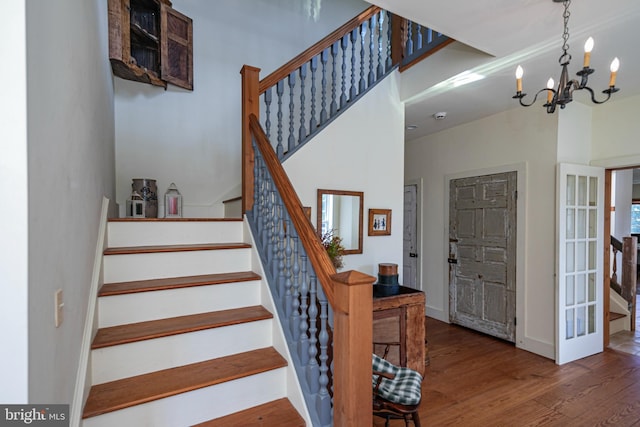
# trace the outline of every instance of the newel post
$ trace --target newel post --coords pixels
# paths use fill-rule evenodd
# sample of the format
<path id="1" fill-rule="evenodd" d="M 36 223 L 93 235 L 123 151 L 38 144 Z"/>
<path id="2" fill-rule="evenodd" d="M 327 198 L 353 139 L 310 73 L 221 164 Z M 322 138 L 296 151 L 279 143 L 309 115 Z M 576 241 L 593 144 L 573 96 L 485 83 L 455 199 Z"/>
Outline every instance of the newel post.
<path id="1" fill-rule="evenodd" d="M 253 208 L 254 164 L 254 155 L 252 145 L 252 140 L 249 122 L 249 118 L 252 114 L 259 118 L 259 75 L 260 69 L 252 66 L 244 65 L 241 70 L 242 80 L 242 108 L 241 112 L 242 116 L 242 214 Z"/>
<path id="2" fill-rule="evenodd" d="M 637 236 L 623 237 L 622 264 L 622 284 L 623 292 L 632 306 L 631 313 L 631 330 L 634 331 L 635 327 L 636 317 L 635 319 L 636 307 L 637 269 Z"/>
<path id="3" fill-rule="evenodd" d="M 408 36 L 408 21 L 404 18 L 395 14 L 392 14 L 391 19 L 391 49 L 392 63 L 393 65 L 400 64 L 403 58 Z"/>
<path id="4" fill-rule="evenodd" d="M 372 372 L 371 359 L 373 338 L 372 337 L 372 320 L 373 316 L 372 299 L 372 285 L 376 278 L 356 271 L 347 271 L 332 276 L 335 293 L 334 320 L 334 427 L 369 426 L 373 425 L 372 412 L 372 388 L 371 384 Z"/>

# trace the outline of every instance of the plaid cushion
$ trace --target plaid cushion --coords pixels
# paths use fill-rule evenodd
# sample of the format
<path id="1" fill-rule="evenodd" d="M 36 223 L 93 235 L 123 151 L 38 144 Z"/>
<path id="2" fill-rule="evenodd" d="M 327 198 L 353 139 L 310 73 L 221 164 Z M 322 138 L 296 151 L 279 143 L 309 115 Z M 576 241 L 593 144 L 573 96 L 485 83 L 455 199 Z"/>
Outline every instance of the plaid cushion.
<path id="1" fill-rule="evenodd" d="M 396 366 L 376 355 L 372 353 L 372 367 L 373 371 L 392 374 L 396 376 L 392 379 L 382 378 L 378 391 L 378 394 L 385 399 L 392 402 L 404 405 L 417 405 L 421 399 L 421 390 L 422 376 L 417 372 L 408 368 Z M 374 374 L 372 380 L 372 385 L 375 388 L 379 375 Z"/>

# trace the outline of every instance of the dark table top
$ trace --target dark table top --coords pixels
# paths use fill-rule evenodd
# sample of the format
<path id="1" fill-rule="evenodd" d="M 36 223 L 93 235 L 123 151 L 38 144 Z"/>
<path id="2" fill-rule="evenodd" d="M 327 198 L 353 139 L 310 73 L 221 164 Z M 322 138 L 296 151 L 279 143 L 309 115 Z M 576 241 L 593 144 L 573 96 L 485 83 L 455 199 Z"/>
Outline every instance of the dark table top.
<path id="1" fill-rule="evenodd" d="M 373 284 L 373 298 L 378 298 L 417 293 L 422 292 L 422 291 L 408 287 L 400 285 L 387 285 Z"/>

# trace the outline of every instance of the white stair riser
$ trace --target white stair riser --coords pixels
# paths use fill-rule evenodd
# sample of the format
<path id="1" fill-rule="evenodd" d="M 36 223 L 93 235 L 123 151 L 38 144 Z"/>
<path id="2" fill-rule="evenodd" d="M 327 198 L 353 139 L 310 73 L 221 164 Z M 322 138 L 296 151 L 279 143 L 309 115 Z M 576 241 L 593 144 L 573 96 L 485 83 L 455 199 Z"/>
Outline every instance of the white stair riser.
<path id="1" fill-rule="evenodd" d="M 99 324 L 101 328 L 145 321 L 242 307 L 260 305 L 260 281 L 248 281 L 231 283 L 147 292 L 99 297 L 98 302 L 98 312 Z"/>
<path id="2" fill-rule="evenodd" d="M 109 222 L 108 227 L 108 247 L 123 247 L 153 245 L 190 244 L 201 243 L 220 243 L 243 242 L 243 223 L 231 221 L 207 221 L 163 222 L 142 222 Z"/>
<path id="3" fill-rule="evenodd" d="M 286 396 L 285 377 L 285 368 L 279 369 L 173 396 L 83 420 L 83 427 L 166 427 L 187 426 L 223 416 L 277 399 Z"/>
<path id="4" fill-rule="evenodd" d="M 181 334 L 92 350 L 92 382 L 98 384 L 155 371 L 198 362 L 271 346 L 272 342 L 272 320 L 269 319 Z"/>
<path id="5" fill-rule="evenodd" d="M 629 331 L 630 329 L 630 320 L 629 316 L 624 316 L 626 317 L 619 318 L 612 321 L 610 321 L 610 332 L 609 330 L 610 335 L 622 331 Z"/>
<path id="6" fill-rule="evenodd" d="M 250 249 L 246 248 L 239 249 L 186 251 L 182 252 L 169 252 L 115 255 L 104 256 L 104 283 L 108 283 L 139 280 L 185 276 L 219 273 L 226 273 L 242 271 L 247 271 L 251 269 L 250 254 Z"/>

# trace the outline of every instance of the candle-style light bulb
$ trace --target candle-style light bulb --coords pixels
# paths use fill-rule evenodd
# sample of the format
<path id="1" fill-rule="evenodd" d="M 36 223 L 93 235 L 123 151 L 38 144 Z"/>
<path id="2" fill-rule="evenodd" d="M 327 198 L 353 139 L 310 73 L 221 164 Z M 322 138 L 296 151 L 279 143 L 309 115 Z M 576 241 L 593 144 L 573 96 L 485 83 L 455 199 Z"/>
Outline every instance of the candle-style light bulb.
<path id="1" fill-rule="evenodd" d="M 522 92 L 522 84 L 523 68 L 519 65 L 518 65 L 515 73 L 517 82 L 517 91 L 518 93 Z"/>
<path id="2" fill-rule="evenodd" d="M 584 58 L 583 67 L 588 69 L 590 62 L 590 60 L 591 52 L 594 46 L 594 41 L 592 37 L 589 37 L 586 41 L 584 47 L 584 53 L 585 51 Z"/>
<path id="3" fill-rule="evenodd" d="M 616 57 L 615 57 L 611 64 L 610 69 L 611 72 L 609 86 L 611 87 L 615 86 L 615 83 L 617 72 L 619 68 L 620 63 L 618 58 Z"/>
<path id="4" fill-rule="evenodd" d="M 548 88 L 547 95 L 547 103 L 551 103 L 551 102 L 553 98 L 553 94 L 552 90 L 554 87 L 554 80 L 551 78 L 550 77 L 547 83 L 547 90 Z"/>

